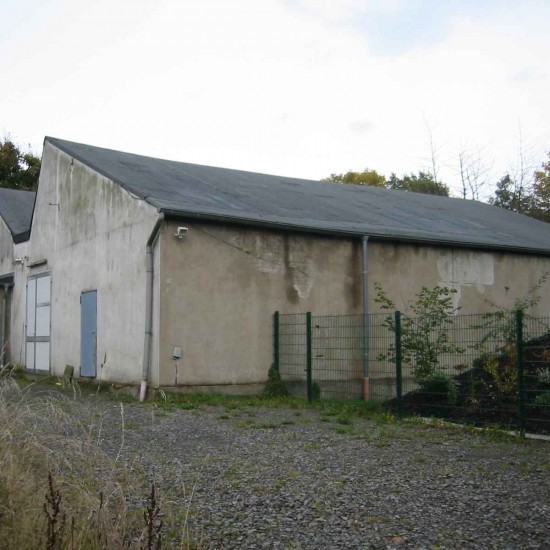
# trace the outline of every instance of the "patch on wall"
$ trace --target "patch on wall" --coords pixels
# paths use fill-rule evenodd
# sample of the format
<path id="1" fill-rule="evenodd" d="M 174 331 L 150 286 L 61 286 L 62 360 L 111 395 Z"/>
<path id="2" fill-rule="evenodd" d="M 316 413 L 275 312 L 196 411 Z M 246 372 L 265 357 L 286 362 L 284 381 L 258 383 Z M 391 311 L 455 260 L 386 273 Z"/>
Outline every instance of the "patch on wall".
<path id="1" fill-rule="evenodd" d="M 437 262 L 437 266 L 440 279 L 440 285 L 455 289 L 458 292 L 453 296 L 454 305 L 458 306 L 461 295 L 461 288 L 465 286 L 475 286 L 480 293 L 484 293 L 486 286 L 492 286 L 494 283 L 494 260 L 492 254 L 480 252 L 450 250 L 452 251 L 441 252 Z"/>
<path id="2" fill-rule="evenodd" d="M 293 286 L 297 293 L 300 298 L 308 298 L 313 287 L 314 280 L 312 276 L 302 271 L 294 270 L 293 275 Z"/>
<path id="3" fill-rule="evenodd" d="M 287 297 L 293 303 L 297 303 L 299 299 L 308 298 L 313 287 L 314 281 L 314 263 L 311 258 L 312 254 L 311 247 L 311 242 L 299 237 L 286 234 L 283 238 L 284 253 L 285 279 L 287 287 Z"/>
<path id="4" fill-rule="evenodd" d="M 255 260 L 257 269 L 262 272 L 276 274 L 284 273 L 285 267 L 283 260 L 284 250 L 282 239 L 278 235 L 274 235 L 262 233 L 255 234 Z"/>

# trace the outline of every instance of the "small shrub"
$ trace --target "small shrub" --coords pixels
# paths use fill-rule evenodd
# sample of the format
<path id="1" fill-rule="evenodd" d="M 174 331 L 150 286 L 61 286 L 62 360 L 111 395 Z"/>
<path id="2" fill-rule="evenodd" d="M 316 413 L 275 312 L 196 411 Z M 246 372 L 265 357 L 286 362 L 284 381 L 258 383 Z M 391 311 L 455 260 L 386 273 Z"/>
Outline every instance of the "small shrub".
<path id="1" fill-rule="evenodd" d="M 546 387 L 550 387 L 550 368 L 546 367 L 548 368 L 542 369 L 542 368 L 537 371 L 539 382 L 541 385 Z"/>
<path id="2" fill-rule="evenodd" d="M 268 379 L 264 387 L 263 396 L 271 398 L 278 397 L 285 397 L 289 395 L 289 392 L 281 378 L 279 370 L 272 364 L 268 372 Z"/>
<path id="3" fill-rule="evenodd" d="M 473 364 L 474 368 L 479 370 L 480 373 L 484 373 L 489 376 L 482 377 L 485 381 L 482 391 L 495 398 L 504 397 L 511 397 L 515 399 L 518 385 L 518 374 L 516 352 L 511 345 L 505 345 L 500 349 L 498 354 L 484 354 L 475 360 Z"/>
<path id="4" fill-rule="evenodd" d="M 316 382 L 312 382 L 312 399 L 316 401 L 320 399 L 321 395 L 321 389 L 320 385 Z"/>
<path id="5" fill-rule="evenodd" d="M 13 379 L 25 379 L 26 375 L 24 366 L 19 364 L 11 364 L 9 363 L 0 368 L 0 377 L 9 377 Z"/>
<path id="6" fill-rule="evenodd" d="M 344 412 L 342 412 L 342 413 L 338 415 L 337 420 L 338 423 L 344 425 L 352 425 L 353 423 L 352 416 Z"/>
<path id="7" fill-rule="evenodd" d="M 403 364 L 410 366 L 416 382 L 437 373 L 439 368 L 440 356 L 448 354 L 457 355 L 465 353 L 465 349 L 457 345 L 452 341 L 450 336 L 453 325 L 453 316 L 458 310 L 453 303 L 453 296 L 457 291 L 452 288 L 437 286 L 431 289 L 424 287 L 415 295 L 416 300 L 409 305 L 410 313 L 401 317 L 401 353 Z M 375 301 L 383 311 L 396 311 L 396 305 L 389 297 L 379 283 L 374 283 L 377 293 Z M 393 343 L 388 346 L 388 351 L 379 355 L 377 360 L 396 362 L 396 350 Z M 396 327 L 394 317 L 389 315 L 382 324 L 394 334 Z"/>
<path id="8" fill-rule="evenodd" d="M 543 408 L 550 408 L 550 391 L 544 391 L 536 397 L 535 402 L 535 406 Z"/>
<path id="9" fill-rule="evenodd" d="M 489 374 L 491 374 L 495 383 L 498 394 L 502 396 L 515 396 L 518 383 L 518 372 L 515 364 L 507 364 L 499 365 L 498 359 L 486 364 L 486 369 Z"/>
<path id="10" fill-rule="evenodd" d="M 44 504 L 43 509 L 47 519 L 47 541 L 46 546 L 48 550 L 52 550 L 60 546 L 64 536 L 66 521 L 66 514 L 62 512 L 61 505 L 62 496 L 60 490 L 54 486 L 53 477 L 50 471 L 48 477 L 48 491 L 45 497 L 46 502 Z"/>
<path id="11" fill-rule="evenodd" d="M 456 406 L 458 397 L 458 382 L 450 375 L 441 371 L 436 371 L 436 372 L 418 379 L 417 381 L 420 387 L 420 391 L 424 393 L 446 396 L 448 404 Z"/>
<path id="12" fill-rule="evenodd" d="M 145 541 L 147 550 L 160 550 L 162 543 L 162 535 L 163 521 L 160 519 L 161 513 L 160 507 L 155 492 L 155 485 L 152 483 L 150 495 L 149 495 L 146 509 L 143 513 L 143 516 L 145 524 Z"/>
<path id="13" fill-rule="evenodd" d="M 472 328 L 483 329 L 485 334 L 473 348 L 482 349 L 487 342 L 497 341 L 501 340 L 510 344 L 515 341 L 517 334 L 517 330 L 515 312 L 521 310 L 525 315 L 537 305 L 541 302 L 542 296 L 539 292 L 541 288 L 545 285 L 550 275 L 548 271 L 542 273 L 538 281 L 529 288 L 523 296 L 515 299 L 512 307 L 504 307 L 490 300 L 484 301 L 494 309 L 482 315 L 483 321 L 481 324 L 472 326 Z"/>

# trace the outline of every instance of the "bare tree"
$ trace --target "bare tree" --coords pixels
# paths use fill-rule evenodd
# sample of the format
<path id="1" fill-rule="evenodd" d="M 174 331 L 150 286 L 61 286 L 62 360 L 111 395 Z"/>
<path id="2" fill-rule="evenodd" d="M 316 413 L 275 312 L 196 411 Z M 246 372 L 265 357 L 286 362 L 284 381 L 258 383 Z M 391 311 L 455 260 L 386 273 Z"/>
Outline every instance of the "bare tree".
<path id="1" fill-rule="evenodd" d="M 520 124 L 518 135 L 517 155 L 514 163 L 510 165 L 508 172 L 501 179 L 497 184 L 494 195 L 489 202 L 493 204 L 516 212 L 525 214 L 533 217 L 537 217 L 537 213 L 535 191 L 535 171 L 538 166 L 536 148 L 533 142 L 527 144 L 523 137 L 522 130 Z"/>
<path id="2" fill-rule="evenodd" d="M 424 124 L 426 128 L 428 135 L 430 151 L 431 175 L 432 175 L 434 182 L 438 182 L 439 164 L 439 154 L 442 148 L 442 145 L 436 145 L 434 139 L 432 126 L 428 122 L 425 116 L 423 115 Z"/>
<path id="3" fill-rule="evenodd" d="M 493 162 L 488 163 L 486 160 L 486 147 L 471 147 L 463 146 L 458 154 L 457 163 L 457 169 L 460 179 L 462 187 L 462 198 L 480 201 L 487 199 L 486 191 L 487 187 L 490 182 L 490 176 L 493 165 Z"/>
<path id="4" fill-rule="evenodd" d="M 514 183 L 514 190 L 519 199 L 523 199 L 527 195 L 532 195 L 535 171 L 538 166 L 538 161 L 539 157 L 535 152 L 534 142 L 526 143 L 523 136 L 522 128 L 520 122 L 518 132 L 518 138 L 517 155 L 515 163 L 510 168 L 509 173 Z"/>

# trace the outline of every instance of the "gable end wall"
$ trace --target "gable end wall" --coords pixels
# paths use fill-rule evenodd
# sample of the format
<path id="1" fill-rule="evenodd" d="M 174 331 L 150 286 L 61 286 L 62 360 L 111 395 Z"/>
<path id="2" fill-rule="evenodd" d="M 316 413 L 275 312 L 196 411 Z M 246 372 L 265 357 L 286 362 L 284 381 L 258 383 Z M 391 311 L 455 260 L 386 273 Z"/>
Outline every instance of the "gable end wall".
<path id="1" fill-rule="evenodd" d="M 17 302 L 25 304 L 25 288 L 27 277 L 50 272 L 52 279 L 51 329 L 51 374 L 61 375 L 68 364 L 73 365 L 78 376 L 80 365 L 80 297 L 82 292 L 97 290 L 97 379 L 138 383 L 141 376 L 144 326 L 145 296 L 145 244 L 157 217 L 156 210 L 142 200 L 136 199 L 116 184 L 46 142 L 30 239 L 27 250 L 27 266 L 18 272 L 16 279 Z M 20 341 L 18 355 L 24 359 L 24 342 Z M 12 328 L 24 335 L 24 321 L 22 326 Z M 32 268 L 28 265 L 45 260 L 44 264 Z"/>

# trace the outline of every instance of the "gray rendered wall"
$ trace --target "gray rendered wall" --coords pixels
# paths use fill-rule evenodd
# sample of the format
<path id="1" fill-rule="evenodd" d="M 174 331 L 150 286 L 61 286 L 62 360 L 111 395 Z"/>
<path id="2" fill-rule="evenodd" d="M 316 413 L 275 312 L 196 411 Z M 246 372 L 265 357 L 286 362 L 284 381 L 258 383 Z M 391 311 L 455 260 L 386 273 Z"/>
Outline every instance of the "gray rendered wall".
<path id="1" fill-rule="evenodd" d="M 160 324 L 158 383 L 162 386 L 183 385 L 221 385 L 258 384 L 263 383 L 272 360 L 271 316 L 276 309 L 286 313 L 312 311 L 319 315 L 357 314 L 362 312 L 362 255 L 360 239 L 333 238 L 236 227 L 180 222 L 165 225 L 161 235 L 161 269 L 159 282 Z M 407 311 L 409 303 L 423 286 L 445 285 L 456 289 L 455 301 L 461 313 L 477 313 L 491 310 L 491 302 L 503 307 L 512 307 L 515 299 L 524 295 L 550 267 L 550 259 L 542 257 L 408 244 L 395 244 L 372 241 L 369 245 L 369 311 L 380 311 L 375 301 L 375 281 L 380 283 L 402 311 Z M 533 313 L 550 314 L 550 281 L 541 290 L 542 301 Z M 180 240 L 174 237 L 178 224 L 189 227 L 187 238 Z M 183 348 L 183 358 L 175 361 L 171 356 L 174 345 Z"/>
<path id="2" fill-rule="evenodd" d="M 512 308 L 515 300 L 524 296 L 543 274 L 550 271 L 550 258 L 546 257 L 512 253 L 483 251 L 420 245 L 372 242 L 369 247 L 369 291 L 371 312 L 380 311 L 374 300 L 376 293 L 374 283 L 379 282 L 401 311 L 406 312 L 410 303 L 423 286 L 431 288 L 438 285 L 454 288 L 457 292 L 454 296 L 455 304 L 461 314 L 482 313 L 493 310 L 493 304 L 503 308 Z M 550 315 L 550 279 L 538 292 L 541 297 L 540 303 L 531 313 L 538 315 Z"/>
<path id="3" fill-rule="evenodd" d="M 178 385 L 213 385 L 260 384 L 265 381 L 272 358 L 272 314 L 276 309 L 287 313 L 311 310 L 321 314 L 361 313 L 362 308 L 361 265 L 361 244 L 359 240 L 301 235 L 256 229 L 170 221 L 162 231 L 161 242 L 159 384 L 169 386 Z M 189 227 L 187 238 L 180 240 L 174 237 L 178 224 Z M 171 356 L 174 345 L 183 348 L 183 358 L 176 362 Z"/>
<path id="4" fill-rule="evenodd" d="M 14 269 L 13 258 L 13 250 L 14 246 L 12 236 L 8 228 L 2 218 L 0 216 L 0 276 L 13 273 Z"/>
<path id="5" fill-rule="evenodd" d="M 27 276 L 50 272 L 52 276 L 51 337 L 51 373 L 61 375 L 67 363 L 73 365 L 78 375 L 80 362 L 80 293 L 97 289 L 98 305 L 98 331 L 97 335 L 98 379 L 137 383 L 141 377 L 144 323 L 145 272 L 144 267 L 145 244 L 157 217 L 155 209 L 143 201 L 132 196 L 116 184 L 75 160 L 46 142 L 31 234 L 26 251 L 28 258 L 26 266 L 17 271 L 14 303 L 18 304 L 14 331 L 21 335 L 13 352 L 24 360 L 24 347 L 25 287 Z"/>

